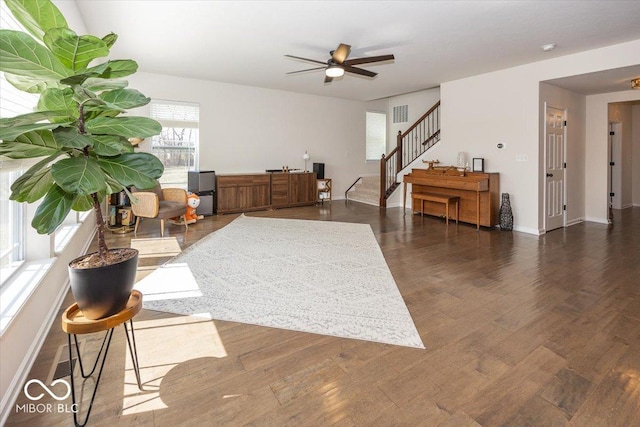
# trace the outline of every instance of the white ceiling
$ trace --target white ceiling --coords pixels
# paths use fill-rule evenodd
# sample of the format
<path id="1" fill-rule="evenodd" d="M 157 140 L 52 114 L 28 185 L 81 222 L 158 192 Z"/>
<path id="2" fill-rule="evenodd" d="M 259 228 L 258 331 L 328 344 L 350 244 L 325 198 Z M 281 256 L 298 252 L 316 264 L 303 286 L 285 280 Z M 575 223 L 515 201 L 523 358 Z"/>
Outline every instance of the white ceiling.
<path id="1" fill-rule="evenodd" d="M 112 51 L 112 58 L 131 58 L 138 61 L 141 71 L 358 100 L 370 100 L 439 86 L 442 82 L 632 40 L 640 39 L 640 1 L 329 1 L 231 1 L 77 0 L 78 5 L 89 32 L 101 36 L 113 31 L 120 36 Z M 290 76 L 286 72 L 309 68 L 314 65 L 285 58 L 285 54 L 325 61 L 340 42 L 352 45 L 350 59 L 365 56 L 395 54 L 395 62 L 362 67 L 380 73 L 373 79 L 348 75 L 324 85 L 322 70 Z M 597 86 L 584 79 L 580 87 L 594 93 L 612 91 L 606 73 L 598 76 Z M 556 43 L 558 48 L 545 54 L 540 47 L 547 43 Z"/>

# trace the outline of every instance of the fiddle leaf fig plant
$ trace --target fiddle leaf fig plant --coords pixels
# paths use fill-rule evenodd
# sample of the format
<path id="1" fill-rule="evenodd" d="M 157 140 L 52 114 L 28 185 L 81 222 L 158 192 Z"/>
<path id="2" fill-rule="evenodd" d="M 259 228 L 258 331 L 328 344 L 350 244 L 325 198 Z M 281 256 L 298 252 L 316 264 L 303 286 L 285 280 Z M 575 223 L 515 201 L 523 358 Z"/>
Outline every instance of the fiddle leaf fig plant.
<path id="1" fill-rule="evenodd" d="M 9 83 L 21 91 L 39 94 L 39 99 L 33 113 L 0 119 L 0 155 L 13 159 L 40 159 L 12 184 L 10 200 L 31 203 L 42 199 L 31 224 L 40 234 L 53 233 L 71 210 L 80 211 L 94 210 L 96 215 L 100 259 L 103 264 L 108 262 L 108 250 L 104 237 L 105 226 L 100 203 L 108 194 L 125 190 L 129 186 L 152 188 L 164 170 L 162 163 L 150 153 L 135 152 L 128 138 L 147 138 L 161 133 L 161 125 L 153 119 L 126 115 L 128 110 L 146 105 L 151 100 L 136 90 L 128 88 L 128 82 L 121 78 L 134 74 L 139 66 L 132 60 L 108 60 L 94 65 L 96 59 L 107 57 L 118 36 L 112 33 L 101 38 L 90 35 L 78 35 L 68 27 L 66 20 L 57 7 L 49 0 L 4 0 L 15 18 L 28 32 L 0 29 L 0 69 Z"/>

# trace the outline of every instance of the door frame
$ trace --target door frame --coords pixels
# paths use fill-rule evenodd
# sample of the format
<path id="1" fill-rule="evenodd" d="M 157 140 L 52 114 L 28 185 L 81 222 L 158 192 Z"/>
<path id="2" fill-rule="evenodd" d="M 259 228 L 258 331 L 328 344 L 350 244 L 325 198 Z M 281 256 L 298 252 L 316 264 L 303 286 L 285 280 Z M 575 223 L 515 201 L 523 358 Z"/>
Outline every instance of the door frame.
<path id="1" fill-rule="evenodd" d="M 564 117 L 564 121 L 568 123 L 568 113 L 567 108 L 555 107 L 548 104 L 545 100 L 544 105 L 544 116 L 543 155 L 542 182 L 544 182 L 543 189 L 543 206 L 544 232 L 547 233 L 547 187 L 546 183 L 547 147 L 547 127 L 548 109 L 551 108 L 562 111 Z M 567 170 L 568 166 L 567 162 L 567 147 L 568 143 L 567 136 L 567 124 L 563 128 L 563 137 L 564 141 L 563 146 L 563 158 L 564 162 L 567 166 L 562 168 L 563 172 L 563 206 L 567 206 Z M 562 219 L 562 227 L 567 228 L 567 210 L 563 208 Z"/>

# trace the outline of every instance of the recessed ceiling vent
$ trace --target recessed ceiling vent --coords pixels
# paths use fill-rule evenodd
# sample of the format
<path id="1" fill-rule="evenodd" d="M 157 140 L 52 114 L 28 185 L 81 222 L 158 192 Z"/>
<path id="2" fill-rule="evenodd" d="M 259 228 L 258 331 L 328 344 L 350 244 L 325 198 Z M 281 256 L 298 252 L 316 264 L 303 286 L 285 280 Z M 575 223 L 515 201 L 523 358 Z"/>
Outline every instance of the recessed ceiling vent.
<path id="1" fill-rule="evenodd" d="M 400 105 L 402 106 L 397 106 L 393 107 L 393 123 L 403 123 L 408 122 L 408 105 Z"/>

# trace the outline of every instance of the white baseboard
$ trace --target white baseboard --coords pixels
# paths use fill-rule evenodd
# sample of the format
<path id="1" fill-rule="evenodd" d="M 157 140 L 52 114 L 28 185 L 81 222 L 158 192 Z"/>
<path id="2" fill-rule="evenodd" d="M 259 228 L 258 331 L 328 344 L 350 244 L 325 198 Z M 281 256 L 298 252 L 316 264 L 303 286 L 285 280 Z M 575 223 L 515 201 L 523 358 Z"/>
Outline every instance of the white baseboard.
<path id="1" fill-rule="evenodd" d="M 609 222 L 607 218 L 588 217 L 585 217 L 585 221 L 590 222 L 592 222 L 604 224 L 608 224 Z"/>
<path id="2" fill-rule="evenodd" d="M 573 220 L 569 220 L 566 225 L 568 227 L 584 222 L 586 220 L 582 217 L 574 219 Z"/>
<path id="3" fill-rule="evenodd" d="M 513 228 L 514 231 L 530 234 L 538 236 L 542 234 L 544 234 L 544 230 L 540 230 L 531 228 L 514 225 Z"/>

